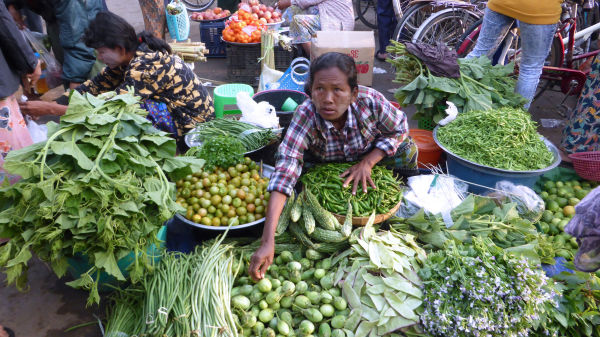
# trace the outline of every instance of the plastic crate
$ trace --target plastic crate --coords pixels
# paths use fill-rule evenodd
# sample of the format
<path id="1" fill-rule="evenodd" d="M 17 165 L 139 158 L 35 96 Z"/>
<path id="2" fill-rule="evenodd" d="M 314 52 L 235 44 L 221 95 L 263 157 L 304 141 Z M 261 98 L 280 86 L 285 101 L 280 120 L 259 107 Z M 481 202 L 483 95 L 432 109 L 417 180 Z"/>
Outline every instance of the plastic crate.
<path id="1" fill-rule="evenodd" d="M 209 52 L 205 56 L 209 58 L 219 58 L 226 57 L 226 43 L 221 39 L 222 33 L 225 27 L 225 21 L 209 22 L 201 22 L 199 26 L 200 32 L 200 41 L 204 43 Z"/>
<path id="2" fill-rule="evenodd" d="M 258 85 L 260 73 L 260 62 L 257 61 L 261 56 L 261 47 L 259 43 L 255 44 L 249 44 L 245 45 L 239 44 L 226 43 L 227 63 L 228 68 L 227 73 L 228 80 L 233 83 L 244 83 L 254 86 Z M 285 71 L 290 65 L 294 55 L 293 51 L 287 51 L 279 46 L 275 46 L 274 50 L 275 64 L 275 68 L 281 71 Z"/>
<path id="3" fill-rule="evenodd" d="M 422 118 L 418 120 L 418 128 L 420 129 L 432 131 L 435 127 L 436 125 L 433 121 L 432 119 L 428 119 Z"/>

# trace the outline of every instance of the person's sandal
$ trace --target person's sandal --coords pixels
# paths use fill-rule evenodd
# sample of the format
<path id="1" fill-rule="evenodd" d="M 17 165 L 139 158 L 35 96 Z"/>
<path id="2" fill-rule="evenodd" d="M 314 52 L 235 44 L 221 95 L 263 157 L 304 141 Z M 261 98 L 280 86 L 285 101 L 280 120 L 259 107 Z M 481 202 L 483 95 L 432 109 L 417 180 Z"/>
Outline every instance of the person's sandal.
<path id="1" fill-rule="evenodd" d="M 387 53 L 382 53 L 378 52 L 375 54 L 375 58 L 380 61 L 386 61 L 387 57 Z"/>

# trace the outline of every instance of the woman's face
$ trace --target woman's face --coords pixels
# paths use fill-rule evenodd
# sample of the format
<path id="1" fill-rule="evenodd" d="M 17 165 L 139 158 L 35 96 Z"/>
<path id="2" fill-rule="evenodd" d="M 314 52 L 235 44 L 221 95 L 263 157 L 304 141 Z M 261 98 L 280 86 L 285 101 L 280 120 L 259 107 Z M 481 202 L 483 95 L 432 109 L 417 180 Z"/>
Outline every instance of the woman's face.
<path id="1" fill-rule="evenodd" d="M 326 120 L 333 121 L 338 119 L 344 115 L 348 108 L 356 98 L 359 91 L 355 88 L 353 91 L 348 83 L 348 77 L 337 67 L 320 70 L 314 74 L 311 91 L 311 98 L 320 116 Z"/>
<path id="2" fill-rule="evenodd" d="M 125 52 L 124 48 L 119 47 L 113 48 L 104 47 L 100 47 L 96 49 L 98 55 L 97 56 L 100 61 L 108 66 L 109 68 L 114 69 L 127 64 L 129 61 L 127 57 L 127 53 Z"/>

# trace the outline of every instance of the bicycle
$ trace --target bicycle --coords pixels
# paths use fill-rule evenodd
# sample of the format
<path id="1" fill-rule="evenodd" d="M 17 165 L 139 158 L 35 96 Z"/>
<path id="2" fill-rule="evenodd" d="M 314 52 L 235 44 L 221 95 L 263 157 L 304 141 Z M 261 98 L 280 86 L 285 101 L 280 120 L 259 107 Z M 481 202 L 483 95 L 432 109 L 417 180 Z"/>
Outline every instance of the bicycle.
<path id="1" fill-rule="evenodd" d="M 354 0 L 355 20 L 359 20 L 364 23 L 368 27 L 374 29 L 378 29 L 377 20 L 377 5 L 376 0 Z M 403 15 L 404 10 L 409 7 L 410 0 L 392 0 L 393 2 L 394 10 L 397 20 L 400 20 Z"/>
<path id="2" fill-rule="evenodd" d="M 464 31 L 483 15 L 481 7 L 481 0 L 472 0 L 468 2 L 452 0 L 414 0 L 399 21 L 392 38 L 397 41 L 404 41 L 434 43 L 440 41 L 453 46 L 455 41 L 459 39 L 460 33 Z M 446 28 L 441 33 L 440 28 Z"/>
<path id="3" fill-rule="evenodd" d="M 182 0 L 182 1 L 185 5 L 188 11 L 193 12 L 200 12 L 205 10 L 209 8 L 214 4 L 215 0 Z"/>
<path id="4" fill-rule="evenodd" d="M 577 46 L 588 45 L 592 35 L 600 30 L 600 22 L 577 32 L 578 12 L 578 6 L 576 2 L 569 1 L 562 4 L 562 12 L 548 58 L 546 60 L 534 100 L 540 97 L 544 91 L 556 85 L 560 85 L 560 91 L 566 96 L 559 105 L 565 109 L 564 103 L 567 97 L 579 95 L 586 81 L 588 71 L 584 69 L 579 69 L 583 63 L 592 61 L 600 51 L 600 50 L 590 51 Z M 514 25 L 506 30 L 500 37 L 497 44 L 488 52 L 488 57 L 494 62 L 502 64 L 515 60 L 516 67 L 515 71 L 518 71 L 519 55 L 518 26 Z M 456 46 L 458 57 L 466 56 L 475 46 L 481 27 L 482 19 L 467 30 Z"/>

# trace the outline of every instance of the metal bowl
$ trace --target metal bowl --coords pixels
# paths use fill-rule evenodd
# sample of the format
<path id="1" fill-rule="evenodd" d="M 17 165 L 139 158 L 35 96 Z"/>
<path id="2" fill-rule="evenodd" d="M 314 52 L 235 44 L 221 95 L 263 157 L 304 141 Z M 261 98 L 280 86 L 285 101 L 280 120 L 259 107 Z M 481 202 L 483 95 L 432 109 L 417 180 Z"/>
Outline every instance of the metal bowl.
<path id="1" fill-rule="evenodd" d="M 194 129 L 184 136 L 184 140 L 186 145 L 190 148 L 203 145 L 202 144 L 202 143 L 197 137 L 194 133 L 196 129 Z M 269 143 L 259 148 L 249 151 L 245 152 L 244 155 L 248 155 L 263 149 L 268 146 L 276 142 L 276 139 Z M 274 133 L 280 137 L 281 137 L 282 133 L 284 129 L 282 128 L 278 128 L 276 129 L 272 129 L 273 133 Z"/>
<path id="2" fill-rule="evenodd" d="M 173 226 L 178 227 L 184 227 L 191 231 L 198 241 L 216 237 L 216 236 L 225 232 L 229 228 L 228 236 L 233 237 L 258 236 L 262 233 L 262 230 L 265 219 L 264 217 L 252 222 L 230 227 L 226 226 L 208 226 L 190 221 L 178 212 L 173 219 Z M 272 173 L 274 172 L 274 167 L 262 164 L 262 177 L 270 178 Z"/>

